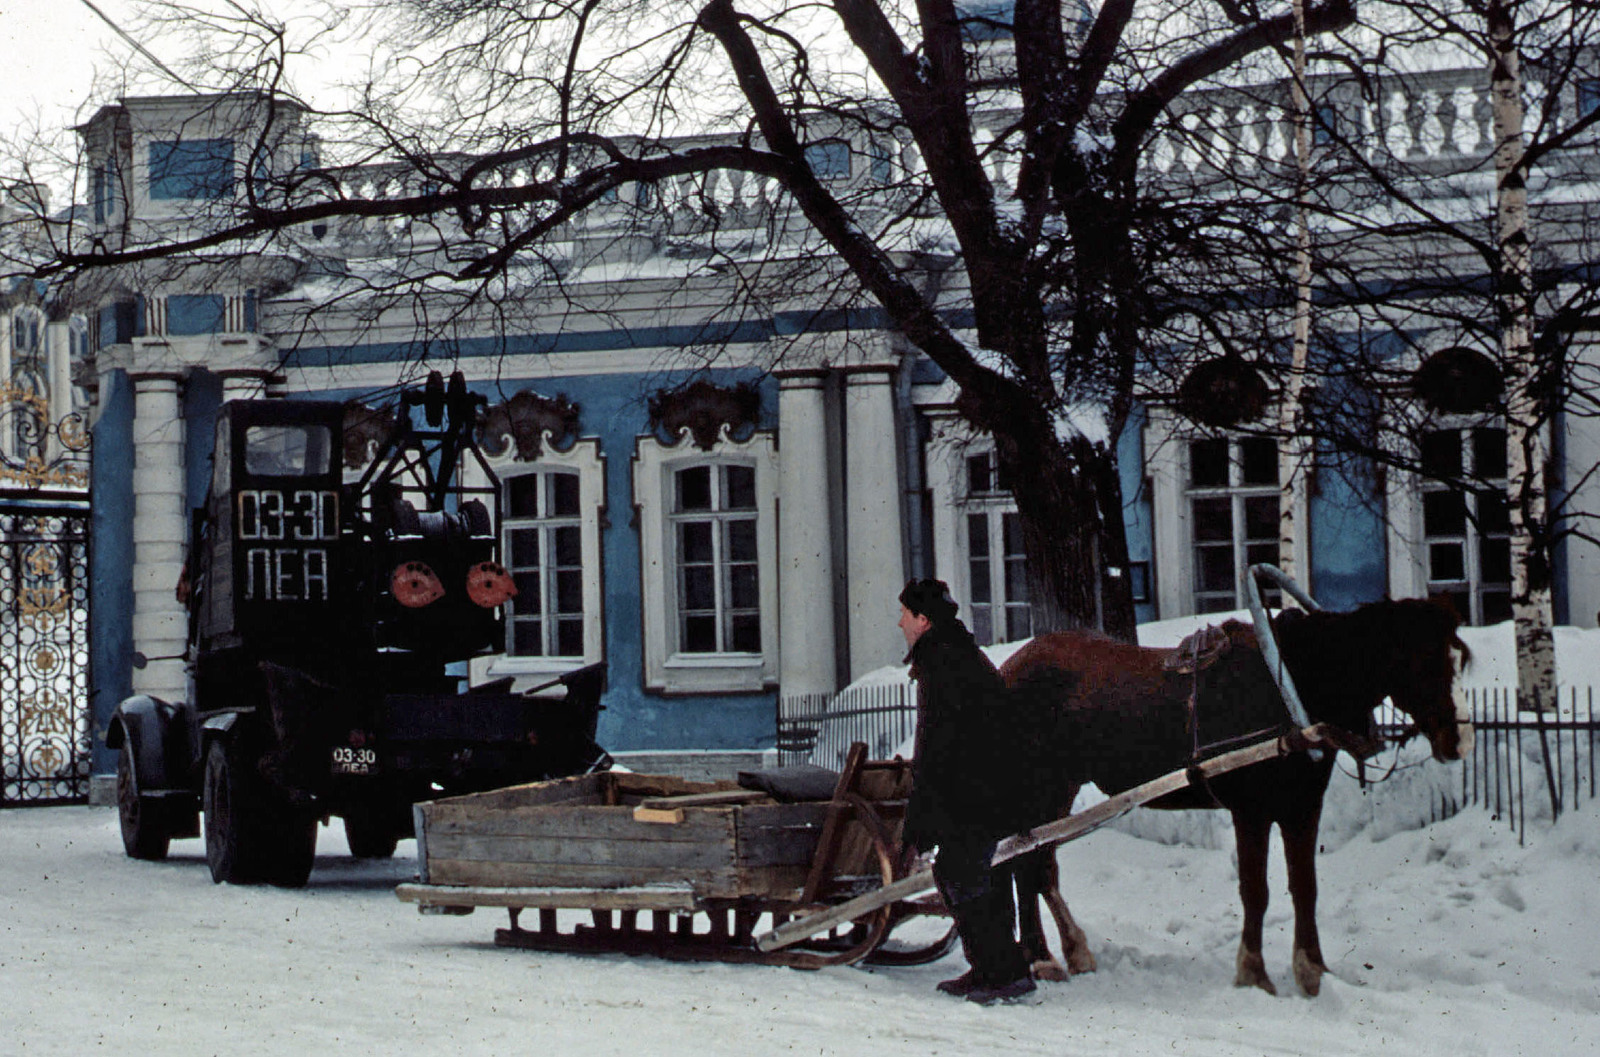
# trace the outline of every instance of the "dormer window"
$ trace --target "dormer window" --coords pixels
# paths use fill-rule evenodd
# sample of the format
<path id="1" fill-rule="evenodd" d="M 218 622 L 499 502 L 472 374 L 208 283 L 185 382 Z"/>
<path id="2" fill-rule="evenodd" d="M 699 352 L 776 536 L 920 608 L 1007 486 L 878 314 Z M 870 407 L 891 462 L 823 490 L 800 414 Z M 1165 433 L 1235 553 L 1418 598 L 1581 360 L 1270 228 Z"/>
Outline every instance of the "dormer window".
<path id="1" fill-rule="evenodd" d="M 804 149 L 804 157 L 808 166 L 819 179 L 844 179 L 850 176 L 851 169 L 850 148 L 848 143 L 839 139 L 828 139 L 807 145 Z"/>
<path id="2" fill-rule="evenodd" d="M 231 196 L 235 182 L 234 143 L 229 139 L 194 139 L 152 142 L 149 146 L 149 191 L 151 200 L 174 200 L 219 199 Z"/>

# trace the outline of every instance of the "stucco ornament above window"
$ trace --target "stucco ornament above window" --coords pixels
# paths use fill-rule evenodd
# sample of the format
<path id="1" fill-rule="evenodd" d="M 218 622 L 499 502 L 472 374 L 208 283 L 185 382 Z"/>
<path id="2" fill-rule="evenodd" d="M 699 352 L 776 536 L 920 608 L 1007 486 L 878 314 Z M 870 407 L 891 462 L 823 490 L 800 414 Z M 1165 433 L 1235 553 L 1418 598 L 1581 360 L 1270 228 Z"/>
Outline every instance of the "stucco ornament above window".
<path id="1" fill-rule="evenodd" d="M 1412 378 L 1412 390 L 1432 410 L 1446 414 L 1470 414 L 1498 410 L 1505 385 L 1499 367 L 1481 352 L 1462 347 L 1452 347 L 1433 353 L 1420 366 Z"/>
<path id="2" fill-rule="evenodd" d="M 757 426 L 760 409 L 760 394 L 754 384 L 742 383 L 736 386 L 721 386 L 702 379 L 681 386 L 658 392 L 649 399 L 650 428 L 669 446 L 675 446 L 686 433 L 692 437 L 696 446 L 708 452 L 722 439 L 740 440 L 749 437 Z"/>
<path id="3" fill-rule="evenodd" d="M 1259 417 L 1265 408 L 1270 395 L 1269 387 L 1255 366 L 1235 354 L 1226 354 L 1198 363 L 1179 384 L 1175 402 L 1178 409 L 1192 421 L 1217 428 L 1230 428 Z"/>
<path id="4" fill-rule="evenodd" d="M 514 442 L 517 459 L 528 462 L 541 458 L 546 443 L 555 451 L 567 451 L 577 439 L 581 407 L 562 393 L 553 398 L 522 389 L 505 402 L 487 408 L 479 424 L 477 434 L 480 445 L 490 457 L 501 457 Z"/>

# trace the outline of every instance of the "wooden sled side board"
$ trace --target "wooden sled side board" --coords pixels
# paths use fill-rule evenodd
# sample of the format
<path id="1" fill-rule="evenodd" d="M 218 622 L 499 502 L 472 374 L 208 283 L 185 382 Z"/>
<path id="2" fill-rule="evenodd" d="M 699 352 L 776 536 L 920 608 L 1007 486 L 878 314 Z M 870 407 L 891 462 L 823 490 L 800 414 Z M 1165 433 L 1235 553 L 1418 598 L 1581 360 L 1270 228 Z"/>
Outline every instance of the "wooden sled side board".
<path id="1" fill-rule="evenodd" d="M 481 892 L 490 889 L 541 891 L 635 890 L 686 886 L 703 899 L 790 893 L 804 882 L 823 823 L 826 804 L 782 804 L 727 783 L 698 783 L 665 776 L 608 773 L 538 783 L 418 804 L 415 809 L 421 884 Z"/>

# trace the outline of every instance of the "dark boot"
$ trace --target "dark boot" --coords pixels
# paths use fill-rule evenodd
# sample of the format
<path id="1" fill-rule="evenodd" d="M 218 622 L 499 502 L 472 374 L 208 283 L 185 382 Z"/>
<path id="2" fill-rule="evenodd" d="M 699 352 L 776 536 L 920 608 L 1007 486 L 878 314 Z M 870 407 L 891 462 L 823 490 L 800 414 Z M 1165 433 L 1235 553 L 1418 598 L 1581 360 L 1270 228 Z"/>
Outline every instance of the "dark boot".
<path id="1" fill-rule="evenodd" d="M 936 987 L 939 992 L 963 998 L 981 985 L 982 981 L 976 967 L 978 963 L 968 940 L 973 928 L 970 916 L 964 912 L 970 904 L 958 904 L 952 905 L 946 901 L 957 929 L 958 939 L 969 966 L 968 970 L 959 976 L 939 982 Z"/>
<path id="2" fill-rule="evenodd" d="M 965 997 L 982 986 L 976 971 L 969 968 L 966 972 L 956 977 L 939 982 L 936 986 L 938 991 L 958 997 Z"/>
<path id="3" fill-rule="evenodd" d="M 979 986 L 965 995 L 967 1000 L 982 1005 L 988 1005 L 998 1002 L 1006 1003 L 1015 1001 L 1036 990 L 1036 985 L 1030 975 L 1024 975 L 1007 983 L 994 986 Z"/>
<path id="4" fill-rule="evenodd" d="M 1007 887 L 968 903 L 957 920 L 968 942 L 978 986 L 968 990 L 964 997 L 980 1004 L 1014 1000 L 1036 989 L 1031 977 L 1026 953 L 1015 938 L 1013 904 Z"/>

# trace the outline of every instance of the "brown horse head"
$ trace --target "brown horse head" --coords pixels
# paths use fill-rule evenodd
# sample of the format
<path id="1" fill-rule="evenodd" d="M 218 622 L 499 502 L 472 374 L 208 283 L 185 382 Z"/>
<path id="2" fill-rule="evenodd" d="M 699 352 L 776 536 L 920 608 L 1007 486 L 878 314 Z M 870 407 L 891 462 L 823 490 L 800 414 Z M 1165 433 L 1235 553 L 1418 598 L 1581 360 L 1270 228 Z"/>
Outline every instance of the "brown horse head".
<path id="1" fill-rule="evenodd" d="M 1383 689 L 1396 706 L 1410 716 L 1418 731 L 1428 737 L 1434 758 L 1443 761 L 1459 760 L 1470 751 L 1471 724 L 1464 700 L 1458 696 L 1455 679 L 1470 660 L 1470 651 L 1458 634 L 1459 618 L 1447 604 L 1418 598 L 1374 603 L 1385 610 L 1377 624 L 1382 634 L 1376 641 L 1380 651 L 1374 659 L 1381 664 Z"/>

